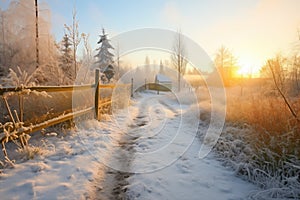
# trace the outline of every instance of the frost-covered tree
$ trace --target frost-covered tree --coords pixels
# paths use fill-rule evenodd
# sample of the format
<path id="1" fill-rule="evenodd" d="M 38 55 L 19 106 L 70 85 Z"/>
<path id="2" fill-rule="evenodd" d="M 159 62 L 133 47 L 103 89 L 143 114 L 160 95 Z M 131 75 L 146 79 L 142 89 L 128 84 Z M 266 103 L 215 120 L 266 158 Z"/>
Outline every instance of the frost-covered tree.
<path id="1" fill-rule="evenodd" d="M 69 36 L 66 34 L 65 34 L 61 42 L 61 53 L 62 53 L 60 58 L 61 68 L 63 70 L 64 74 L 64 76 L 68 78 L 68 79 L 72 79 L 73 77 L 73 73 L 74 69 L 72 69 L 73 59 L 71 45 L 72 45 L 70 41 Z"/>
<path id="2" fill-rule="evenodd" d="M 80 81 L 83 83 L 88 83 L 91 81 L 91 77 L 93 78 L 95 77 L 91 76 L 91 67 L 93 63 L 92 52 L 92 51 L 89 40 L 89 34 L 82 33 L 81 36 L 83 40 L 83 47 L 84 47 L 82 60 L 82 64 L 81 69 L 84 75 Z M 80 77 L 77 77 L 77 81 L 78 79 Z"/>
<path id="3" fill-rule="evenodd" d="M 33 75 L 29 75 L 25 70 L 21 70 L 18 66 L 16 71 L 12 70 L 14 69 L 9 69 L 9 71 L 8 76 L 3 79 L 1 81 L 4 86 L 34 86 L 35 84 L 34 76 Z"/>
<path id="4" fill-rule="evenodd" d="M 34 77 L 34 81 L 39 85 L 50 84 L 55 83 L 59 84 L 58 75 L 59 67 L 58 58 L 59 52 L 54 38 L 51 33 L 51 18 L 49 6 L 44 2 L 39 2 L 39 11 L 46 10 L 49 12 L 39 12 L 38 24 L 39 32 L 41 33 L 38 39 L 39 41 L 39 69 L 36 69 L 36 51 L 35 47 L 36 43 L 35 20 L 36 14 L 34 11 L 35 6 L 34 1 L 22 0 L 12 0 L 7 8 L 3 10 L 0 9 L 0 66 L 4 71 L 3 73 L 6 78 L 10 72 L 9 68 L 15 71 L 19 71 L 18 67 L 23 71 Z M 49 77 L 50 73 L 52 77 Z"/>
<path id="5" fill-rule="evenodd" d="M 77 50 L 79 45 L 81 41 L 81 36 L 79 32 L 79 23 L 76 16 L 77 16 L 77 12 L 75 8 L 74 7 L 72 19 L 73 20 L 72 25 L 69 26 L 65 24 L 65 29 L 67 30 L 67 34 L 70 40 L 70 42 L 73 48 L 72 51 L 73 55 L 74 71 L 74 79 L 76 78 L 78 69 L 78 65 L 76 57 L 77 55 Z"/>
<path id="6" fill-rule="evenodd" d="M 101 46 L 95 50 L 99 52 L 95 55 L 95 56 L 97 60 L 96 61 L 97 68 L 99 68 L 102 74 L 103 73 L 105 75 L 109 82 L 111 78 L 112 78 L 114 74 L 113 63 L 114 63 L 113 59 L 114 55 L 109 51 L 112 49 L 114 49 L 110 43 L 110 40 L 108 39 L 104 29 L 102 29 L 102 35 L 100 35 L 100 39 L 98 42 Z M 109 74 L 109 77 L 106 76 Z"/>
<path id="7" fill-rule="evenodd" d="M 175 39 L 173 49 L 173 53 L 171 56 L 171 60 L 174 67 L 177 71 L 178 92 L 179 90 L 180 92 L 181 84 L 181 76 L 185 74 L 187 63 L 186 59 L 185 61 L 186 53 L 184 42 L 184 38 L 181 32 L 182 31 L 178 31 L 176 35 L 175 34 Z"/>

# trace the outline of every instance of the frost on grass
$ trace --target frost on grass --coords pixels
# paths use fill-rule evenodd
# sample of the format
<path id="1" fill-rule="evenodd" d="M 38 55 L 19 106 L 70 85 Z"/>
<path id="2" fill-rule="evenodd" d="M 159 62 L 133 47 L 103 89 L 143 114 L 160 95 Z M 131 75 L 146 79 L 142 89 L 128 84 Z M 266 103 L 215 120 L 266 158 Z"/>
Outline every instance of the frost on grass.
<path id="1" fill-rule="evenodd" d="M 286 129 L 287 125 L 284 120 L 286 109 L 274 96 L 270 99 L 265 98 L 261 98 L 262 94 L 251 92 L 250 96 L 242 96 L 237 95 L 235 90 L 231 90 L 227 92 L 227 103 L 226 124 L 218 141 L 214 148 L 220 160 L 227 166 L 232 167 L 237 175 L 241 176 L 245 179 L 254 183 L 262 188 L 263 190 L 251 192 L 252 199 L 268 199 L 272 198 L 283 199 L 300 199 L 300 171 L 299 128 L 293 125 L 291 119 L 288 123 L 292 129 Z M 210 119 L 211 105 L 209 95 L 200 95 L 206 93 L 203 88 L 199 91 L 200 120 L 202 124 L 210 124 Z M 207 145 L 211 142 L 209 137 L 204 138 L 201 134 L 200 138 Z"/>
<path id="2" fill-rule="evenodd" d="M 244 127 L 235 127 L 231 124 L 226 126 L 215 148 L 219 155 L 219 157 L 225 164 L 233 168 L 238 176 L 239 174 L 246 179 L 260 186 L 262 190 L 258 192 L 253 192 L 250 196 L 254 199 L 281 198 L 289 198 L 298 199 L 300 196 L 300 160 L 295 155 L 286 153 L 279 155 L 274 149 L 270 149 L 270 145 L 264 144 L 265 148 L 260 148 L 263 141 L 258 138 L 254 141 L 248 141 L 250 137 L 253 140 L 253 129 L 245 124 Z M 277 144 L 279 146 L 283 149 L 288 145 L 282 137 L 281 143 Z M 256 146 L 252 144 L 256 144 Z"/>
<path id="3" fill-rule="evenodd" d="M 21 160 L 30 160 L 35 158 L 39 156 L 40 157 L 46 156 L 50 154 L 52 153 L 50 152 L 54 152 L 55 148 L 53 145 L 48 145 L 45 140 L 41 140 L 41 145 L 28 145 L 23 148 L 19 147 L 17 150 L 18 153 L 21 158 Z"/>
<path id="4" fill-rule="evenodd" d="M 17 67 L 17 71 L 16 72 L 12 69 L 10 67 L 9 72 L 9 73 L 7 78 L 3 78 L 2 82 L 4 86 L 34 86 L 35 84 L 33 78 L 33 76 L 28 74 L 25 70 L 23 72 L 20 67 Z"/>

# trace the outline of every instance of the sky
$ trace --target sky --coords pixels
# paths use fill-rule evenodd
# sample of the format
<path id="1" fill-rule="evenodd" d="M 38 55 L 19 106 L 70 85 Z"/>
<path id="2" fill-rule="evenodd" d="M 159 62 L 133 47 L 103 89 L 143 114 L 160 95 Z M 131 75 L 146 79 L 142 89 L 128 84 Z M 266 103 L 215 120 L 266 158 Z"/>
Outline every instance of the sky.
<path id="1" fill-rule="evenodd" d="M 76 8 L 80 31 L 86 33 L 90 33 L 90 40 L 92 47 L 95 47 L 102 27 L 106 29 L 107 33 L 112 37 L 123 32 L 146 27 L 167 29 L 176 31 L 180 29 L 182 33 L 197 43 L 212 57 L 222 45 L 230 49 L 237 58 L 242 67 L 257 69 L 264 63 L 267 58 L 273 57 L 276 53 L 285 52 L 298 40 L 297 29 L 300 29 L 300 0 L 205 0 L 189 0 L 185 1 L 175 0 L 154 0 L 148 1 L 144 0 L 118 1 L 114 0 L 110 1 L 98 0 L 39 0 L 40 3 L 48 3 L 52 14 L 52 31 L 55 36 L 56 40 L 61 40 L 64 33 L 64 24 L 72 24 L 72 11 L 74 7 Z M 2 7 L 9 0 L 1 0 Z"/>

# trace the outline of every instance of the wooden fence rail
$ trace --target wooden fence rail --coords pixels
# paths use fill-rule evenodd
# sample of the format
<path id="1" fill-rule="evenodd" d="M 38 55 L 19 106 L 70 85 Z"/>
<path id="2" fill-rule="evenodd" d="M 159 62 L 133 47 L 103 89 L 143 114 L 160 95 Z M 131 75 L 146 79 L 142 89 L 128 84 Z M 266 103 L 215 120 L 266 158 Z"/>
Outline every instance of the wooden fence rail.
<path id="1" fill-rule="evenodd" d="M 26 87 L 28 86 L 20 87 L 22 86 L 14 87 L 10 87 L 0 88 L 0 95 L 4 95 L 5 93 L 12 92 L 21 92 L 25 90 L 30 90 L 40 92 L 44 92 L 42 91 L 49 92 L 64 92 L 71 91 L 86 90 L 90 89 L 95 88 L 95 84 L 92 84 L 88 85 L 81 85 L 63 86 L 40 86 Z"/>
<path id="2" fill-rule="evenodd" d="M 5 143 L 16 139 L 20 140 L 22 147 L 24 143 L 24 135 L 32 133 L 50 126 L 64 122 L 86 114 L 94 112 L 97 120 L 101 120 L 101 111 L 103 107 L 107 107 L 111 106 L 111 97 L 101 99 L 100 95 L 101 89 L 112 89 L 117 86 L 114 84 L 108 84 L 102 85 L 99 80 L 100 78 L 100 71 L 96 69 L 95 78 L 95 83 L 87 85 L 58 86 L 42 86 L 26 87 L 28 86 L 20 87 L 12 87 L 0 88 L 0 94 L 5 102 L 5 106 L 9 115 L 11 121 L 3 124 L 0 121 L 0 131 L 3 130 L 2 134 L 0 133 L 0 140 L 2 147 L 2 151 L 7 158 L 7 152 L 5 147 Z M 27 90 L 41 92 L 68 92 L 89 90 L 94 89 L 95 93 L 94 106 L 86 108 L 58 116 L 48 120 L 35 124 L 25 127 L 23 121 L 23 98 L 19 98 L 19 106 L 20 112 L 18 115 L 15 110 L 12 112 L 7 101 L 5 94 L 12 93 L 19 93 L 22 97 L 22 92 Z M 124 84 L 124 86 L 128 86 L 128 84 Z"/>
<path id="3" fill-rule="evenodd" d="M 101 89 L 113 89 L 116 87 L 124 87 L 130 90 L 130 96 L 133 97 L 133 93 L 141 89 L 156 90 L 159 94 L 159 91 L 171 91 L 171 89 L 163 85 L 155 83 L 145 83 L 145 85 L 139 88 L 134 91 L 133 84 L 133 79 L 131 79 L 131 84 L 117 84 L 119 85 L 111 84 L 100 84 L 100 71 L 96 70 L 95 76 L 95 80 L 94 84 L 84 85 L 58 86 L 35 86 L 31 87 L 25 86 L 0 88 L 0 96 L 2 96 L 3 101 L 9 117 L 10 121 L 3 124 L 0 121 L 0 142 L 2 146 L 2 151 L 7 158 L 7 152 L 5 146 L 6 143 L 13 140 L 19 140 L 21 145 L 24 146 L 26 145 L 27 141 L 25 136 L 53 125 L 61 123 L 75 118 L 90 113 L 94 112 L 94 115 L 97 120 L 100 120 L 104 109 L 109 112 L 111 110 L 112 100 L 111 96 L 105 98 L 101 98 Z M 24 107 L 24 103 L 23 96 L 29 92 L 27 91 L 47 92 L 51 93 L 62 92 L 72 92 L 72 94 L 76 91 L 80 92 L 87 90 L 94 90 L 94 104 L 88 107 L 85 105 L 81 105 L 81 109 L 76 109 L 78 110 L 70 112 L 65 110 L 64 113 L 47 120 L 41 121 L 34 124 L 25 125 L 23 121 Z M 7 98 L 7 94 L 9 96 L 16 93 L 19 98 L 19 113 L 15 110 L 12 111 L 9 105 Z"/>

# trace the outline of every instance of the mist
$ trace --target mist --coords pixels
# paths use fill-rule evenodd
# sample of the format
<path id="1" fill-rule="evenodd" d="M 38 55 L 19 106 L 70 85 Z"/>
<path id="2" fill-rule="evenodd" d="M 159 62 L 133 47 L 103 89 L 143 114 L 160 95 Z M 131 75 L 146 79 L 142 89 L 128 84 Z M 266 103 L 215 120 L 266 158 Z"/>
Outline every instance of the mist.
<path id="1" fill-rule="evenodd" d="M 49 82 L 50 79 L 56 79 L 55 81 L 50 81 L 54 83 L 58 81 L 55 74 L 59 73 L 57 60 L 58 54 L 58 50 L 57 45 L 51 32 L 51 12 L 46 3 L 40 3 L 38 9 L 38 31 L 39 67 L 37 70 L 36 47 L 36 28 L 35 8 L 34 1 L 19 0 L 17 1 L 11 1 L 7 9 L 5 10 L 0 10 L 0 15 L 1 19 L 0 24 L 0 67 L 2 70 L 3 76 L 7 76 L 10 68 L 16 72 L 18 67 L 30 74 L 33 74 L 35 79 L 34 81 L 40 83 Z M 43 75 L 45 71 L 48 75 Z"/>

